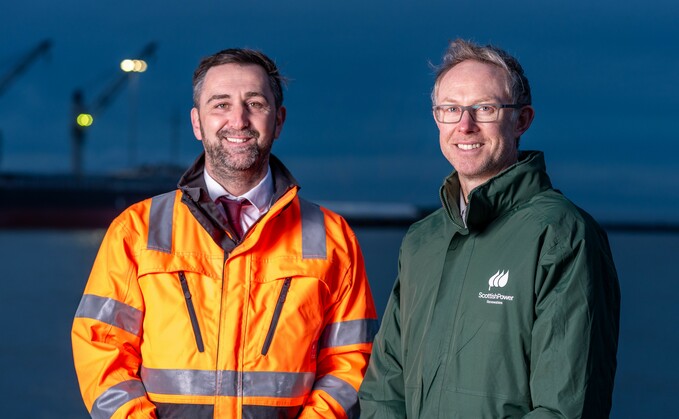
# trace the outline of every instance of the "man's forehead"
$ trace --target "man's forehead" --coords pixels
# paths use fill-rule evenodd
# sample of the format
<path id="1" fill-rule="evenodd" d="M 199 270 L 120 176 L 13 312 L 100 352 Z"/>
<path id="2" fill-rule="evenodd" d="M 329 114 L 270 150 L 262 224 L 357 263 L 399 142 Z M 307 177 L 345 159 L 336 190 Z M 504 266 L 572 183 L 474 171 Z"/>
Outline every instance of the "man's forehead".
<path id="1" fill-rule="evenodd" d="M 472 60 L 466 60 L 456 65 L 440 76 L 437 88 L 439 96 L 446 96 L 462 94 L 476 94 L 490 98 L 494 96 L 503 96 L 510 94 L 509 87 L 509 79 L 506 71 L 498 66 L 488 63 Z"/>
<path id="2" fill-rule="evenodd" d="M 254 92 L 259 92 L 266 95 L 272 94 L 271 90 L 265 70 L 260 66 L 253 64 L 240 64 L 230 63 L 211 67 L 205 75 L 204 90 L 217 89 L 235 89 L 240 90 L 244 89 Z"/>

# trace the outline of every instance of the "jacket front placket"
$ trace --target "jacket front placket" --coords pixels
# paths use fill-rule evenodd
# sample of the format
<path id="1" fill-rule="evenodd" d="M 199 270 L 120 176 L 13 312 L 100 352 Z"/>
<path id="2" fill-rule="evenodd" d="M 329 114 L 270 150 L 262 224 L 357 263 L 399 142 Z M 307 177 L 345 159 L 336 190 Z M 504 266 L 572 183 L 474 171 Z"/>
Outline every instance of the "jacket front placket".
<path id="1" fill-rule="evenodd" d="M 460 311 L 465 306 L 461 299 L 462 292 L 466 278 L 466 273 L 473 249 L 473 237 L 470 237 L 467 229 L 462 229 L 458 227 L 452 231 L 452 236 L 446 245 L 441 243 L 442 258 L 443 262 L 441 271 L 436 276 L 439 282 L 432 313 L 431 330 L 436 333 L 429 333 L 428 339 L 431 344 L 430 347 L 433 352 L 430 356 L 425 356 L 422 380 L 423 392 L 427 389 L 436 389 L 436 394 L 423 395 L 428 405 L 423 407 L 431 413 L 431 408 L 438 405 L 443 396 L 441 393 L 443 386 L 441 381 L 447 376 L 446 369 L 450 364 L 448 357 L 453 356 L 455 349 L 459 344 L 456 339 L 458 335 Z"/>

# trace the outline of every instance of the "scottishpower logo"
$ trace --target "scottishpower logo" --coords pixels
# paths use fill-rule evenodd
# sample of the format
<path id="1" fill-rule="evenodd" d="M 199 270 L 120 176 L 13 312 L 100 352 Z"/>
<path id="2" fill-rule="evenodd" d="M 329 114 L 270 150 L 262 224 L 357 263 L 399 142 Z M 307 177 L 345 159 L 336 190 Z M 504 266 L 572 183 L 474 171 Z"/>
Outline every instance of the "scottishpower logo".
<path id="1" fill-rule="evenodd" d="M 502 270 L 502 271 L 499 270 L 488 279 L 488 293 L 479 292 L 479 298 L 486 300 L 486 303 L 491 304 L 503 305 L 505 301 L 514 301 L 514 296 L 510 295 L 506 295 L 498 292 L 490 292 L 492 288 L 504 288 L 509 281 L 509 271 Z"/>
<path id="2" fill-rule="evenodd" d="M 499 270 L 495 275 L 491 276 L 488 282 L 489 286 L 489 292 L 492 287 L 498 287 L 502 288 L 506 285 L 509 279 L 509 272 L 504 270 L 500 272 Z"/>

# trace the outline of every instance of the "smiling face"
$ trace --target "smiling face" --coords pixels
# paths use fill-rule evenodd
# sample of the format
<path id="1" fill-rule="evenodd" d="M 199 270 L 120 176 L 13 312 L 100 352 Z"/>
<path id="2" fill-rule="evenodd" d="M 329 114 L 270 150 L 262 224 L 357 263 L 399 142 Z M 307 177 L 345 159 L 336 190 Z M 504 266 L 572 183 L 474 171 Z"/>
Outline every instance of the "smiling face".
<path id="1" fill-rule="evenodd" d="M 465 198 L 472 189 L 482 184 L 503 170 L 517 162 L 518 154 L 516 141 L 529 127 L 533 117 L 533 110 L 529 105 L 519 110 L 501 109 L 497 122 L 476 123 L 466 111 L 458 123 L 447 124 L 436 122 L 440 133 L 440 147 L 444 155 L 457 171 Z M 504 70 L 497 66 L 472 60 L 466 60 L 456 65 L 440 78 L 435 95 L 436 105 L 453 104 L 465 106 L 487 103 L 504 104 L 513 104 L 508 88 L 508 76 Z"/>
<path id="2" fill-rule="evenodd" d="M 266 175 L 270 153 L 273 142 L 280 134 L 285 118 L 285 108 L 281 107 L 276 111 L 273 94 L 264 69 L 257 65 L 251 64 L 243 65 L 231 63 L 212 67 L 207 71 L 199 97 L 198 106 L 192 109 L 191 116 L 193 131 L 197 139 L 203 142 L 206 157 L 205 162 L 207 172 L 231 193 L 238 195 L 256 184 Z"/>

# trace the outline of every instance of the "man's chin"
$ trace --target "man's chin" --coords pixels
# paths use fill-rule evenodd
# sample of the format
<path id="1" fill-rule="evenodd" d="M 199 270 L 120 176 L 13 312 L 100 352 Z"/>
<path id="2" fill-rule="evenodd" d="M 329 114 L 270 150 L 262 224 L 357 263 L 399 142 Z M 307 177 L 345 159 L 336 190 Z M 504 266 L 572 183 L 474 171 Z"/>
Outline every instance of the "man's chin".
<path id="1" fill-rule="evenodd" d="M 256 168 L 257 159 L 253 158 L 235 158 L 231 157 L 233 158 L 224 159 L 218 162 L 219 167 L 223 168 L 227 171 L 234 172 L 244 172 L 251 171 Z"/>

